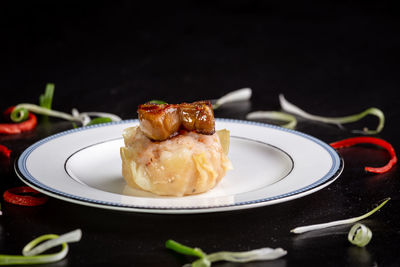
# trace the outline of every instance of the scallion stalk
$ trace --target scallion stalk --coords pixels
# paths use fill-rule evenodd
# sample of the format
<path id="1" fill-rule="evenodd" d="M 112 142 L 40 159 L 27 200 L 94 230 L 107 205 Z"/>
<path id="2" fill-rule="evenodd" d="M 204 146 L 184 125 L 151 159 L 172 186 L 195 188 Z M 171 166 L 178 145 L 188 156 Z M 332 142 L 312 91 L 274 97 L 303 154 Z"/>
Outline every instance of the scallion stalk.
<path id="1" fill-rule="evenodd" d="M 211 262 L 222 261 L 237 262 L 241 263 L 255 261 L 273 260 L 283 256 L 287 254 L 287 252 L 281 248 L 271 249 L 273 248 L 262 248 L 243 252 L 221 252 L 213 253 L 206 256 Z"/>
<path id="2" fill-rule="evenodd" d="M 374 130 L 369 130 L 367 127 L 362 130 L 352 130 L 356 133 L 369 134 L 376 134 L 383 130 L 385 119 L 384 113 L 380 109 L 373 107 L 369 108 L 364 111 L 360 113 L 348 116 L 338 117 L 326 117 L 309 114 L 295 105 L 291 103 L 285 99 L 284 95 L 280 94 L 279 97 L 280 104 L 283 111 L 302 117 L 306 119 L 323 122 L 325 123 L 334 124 L 340 127 L 343 124 L 355 122 L 363 118 L 368 115 L 372 115 L 376 116 L 379 120 L 378 127 Z"/>
<path id="3" fill-rule="evenodd" d="M 217 100 L 212 106 L 214 110 L 218 109 L 221 106 L 228 103 L 239 101 L 245 101 L 250 99 L 252 94 L 252 90 L 249 88 L 243 88 L 228 93 Z"/>
<path id="4" fill-rule="evenodd" d="M 51 109 L 52 105 L 53 98 L 55 85 L 51 83 L 47 83 L 46 85 L 45 92 L 44 94 L 40 95 L 39 100 L 39 105 L 44 108 Z"/>
<path id="5" fill-rule="evenodd" d="M 99 117 L 94 119 L 93 119 L 85 126 L 89 126 L 97 124 L 112 122 L 112 120 L 110 118 L 106 117 Z"/>
<path id="6" fill-rule="evenodd" d="M 297 119 L 292 115 L 287 113 L 276 111 L 257 111 L 247 114 L 246 119 L 252 120 L 253 119 L 267 119 L 281 121 L 285 122 L 287 123 L 280 126 L 283 127 L 290 129 L 294 129 L 296 127 L 297 123 Z"/>
<path id="7" fill-rule="evenodd" d="M 33 104 L 25 103 L 23 103 L 18 105 L 17 104 L 16 108 L 24 108 L 31 112 L 38 114 L 50 116 L 59 118 L 64 119 L 70 121 L 79 121 L 81 120 L 77 117 L 75 117 L 67 113 L 57 111 L 49 109 Z"/>
<path id="8" fill-rule="evenodd" d="M 201 249 L 197 248 L 192 248 L 177 242 L 173 240 L 167 240 L 165 244 L 166 248 L 173 250 L 181 254 L 187 255 L 190 256 L 195 256 L 201 258 L 205 257 L 206 255 Z"/>
<path id="9" fill-rule="evenodd" d="M 116 115 L 108 113 L 100 112 L 86 112 L 80 113 L 75 109 L 73 109 L 72 115 L 67 113 L 57 111 L 41 107 L 37 105 L 25 103 L 23 103 L 18 105 L 17 104 L 16 108 L 24 108 L 29 111 L 38 114 L 46 115 L 63 119 L 74 122 L 81 122 L 83 126 L 85 126 L 89 124 L 91 120 L 90 121 L 90 116 L 97 116 L 108 117 L 107 122 L 110 120 L 113 121 L 119 121 L 122 119 Z M 105 121 L 104 117 L 102 120 Z"/>
<path id="10" fill-rule="evenodd" d="M 391 198 L 386 198 L 384 201 L 375 208 L 367 213 L 360 216 L 343 220 L 340 220 L 326 223 L 311 225 L 307 226 L 297 227 L 291 230 L 290 232 L 297 234 L 299 234 L 310 231 L 322 229 L 335 226 L 354 223 L 364 219 L 370 216 L 383 207 L 390 199 Z"/>
<path id="11" fill-rule="evenodd" d="M 172 240 L 168 240 L 165 244 L 167 248 L 171 249 L 181 254 L 198 257 L 200 258 L 191 264 L 184 266 L 203 267 L 209 267 L 214 262 L 220 261 L 239 262 L 241 263 L 253 261 L 272 260 L 279 258 L 287 254 L 287 252 L 280 248 L 275 249 L 269 248 L 264 248 L 258 249 L 242 252 L 231 252 L 225 251 L 208 254 L 204 253 L 200 248 L 192 248 L 181 244 L 177 242 Z"/>

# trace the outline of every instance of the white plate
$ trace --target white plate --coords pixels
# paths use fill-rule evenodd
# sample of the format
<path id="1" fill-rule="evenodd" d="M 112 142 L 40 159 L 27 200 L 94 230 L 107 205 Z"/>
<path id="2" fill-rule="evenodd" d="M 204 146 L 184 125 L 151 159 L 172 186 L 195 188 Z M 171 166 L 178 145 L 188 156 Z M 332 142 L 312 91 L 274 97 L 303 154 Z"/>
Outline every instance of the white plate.
<path id="1" fill-rule="evenodd" d="M 273 204 L 298 198 L 319 190 L 331 183 L 338 177 L 343 169 L 343 163 L 335 150 L 320 140 L 299 132 L 261 123 L 226 119 L 216 119 L 217 129 L 229 129 L 231 133 L 231 143 L 229 155 L 234 167 L 215 188 L 206 193 L 192 196 L 178 197 L 162 197 L 146 192 L 129 188 L 121 176 L 121 161 L 119 151 L 123 144 L 122 133 L 123 129 L 138 124 L 137 120 L 126 121 L 97 125 L 66 131 L 46 138 L 32 145 L 22 153 L 16 164 L 16 171 L 21 180 L 45 194 L 64 200 L 85 205 L 126 211 L 160 213 L 195 213 L 224 211 L 251 208 Z"/>

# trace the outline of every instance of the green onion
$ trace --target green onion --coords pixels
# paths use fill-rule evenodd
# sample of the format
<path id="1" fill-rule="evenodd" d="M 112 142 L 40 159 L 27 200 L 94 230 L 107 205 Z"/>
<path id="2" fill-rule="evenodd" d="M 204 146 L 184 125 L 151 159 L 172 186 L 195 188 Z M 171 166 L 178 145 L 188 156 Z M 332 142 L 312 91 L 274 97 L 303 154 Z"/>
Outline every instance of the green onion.
<path id="1" fill-rule="evenodd" d="M 12 121 L 17 123 L 22 122 L 28 119 L 29 113 L 27 109 L 23 107 L 15 107 L 12 112 L 11 111 L 10 117 Z"/>
<path id="2" fill-rule="evenodd" d="M 287 254 L 287 252 L 281 248 L 271 249 L 273 248 L 260 248 L 262 249 L 257 249 L 249 251 L 243 252 L 219 252 L 207 255 L 207 257 L 211 262 L 220 261 L 239 262 L 241 263 L 253 261 L 270 260 L 274 260 Z"/>
<path id="3" fill-rule="evenodd" d="M 299 234 L 310 231 L 322 229 L 335 226 L 346 224 L 354 223 L 358 221 L 362 220 L 372 215 L 373 214 L 385 205 L 390 199 L 391 198 L 386 198 L 384 201 L 375 208 L 369 212 L 363 215 L 356 217 L 348 219 L 335 221 L 326 223 L 318 224 L 307 226 L 298 227 L 291 230 L 290 232 L 297 234 Z"/>
<path id="4" fill-rule="evenodd" d="M 45 93 L 41 95 L 39 99 L 40 105 L 31 104 L 27 103 L 23 103 L 16 106 L 11 114 L 11 118 L 16 122 L 21 122 L 16 120 L 22 120 L 24 116 L 28 117 L 28 111 L 38 114 L 55 117 L 63 119 L 74 122 L 80 122 L 83 126 L 109 122 L 112 121 L 119 121 L 122 119 L 116 115 L 108 113 L 100 112 L 88 112 L 80 113 L 75 109 L 72 110 L 72 114 L 56 111 L 51 109 L 54 92 L 55 85 L 49 82 L 46 86 Z M 90 119 L 90 116 L 95 116 L 101 118 Z"/>
<path id="5" fill-rule="evenodd" d="M 281 107 L 283 111 L 305 118 L 311 120 L 318 121 L 326 123 L 335 124 L 341 128 L 341 124 L 350 123 L 355 122 L 363 118 L 368 115 L 373 115 L 379 118 L 379 124 L 375 130 L 369 130 L 368 128 L 364 128 L 362 131 L 358 130 L 352 131 L 356 133 L 369 134 L 376 134 L 383 130 L 385 119 L 384 113 L 380 109 L 372 107 L 367 109 L 360 113 L 348 116 L 340 117 L 325 117 L 313 115 L 308 113 L 291 103 L 287 101 L 282 94 L 279 97 Z"/>
<path id="6" fill-rule="evenodd" d="M 227 103 L 231 103 L 232 102 L 249 100 L 250 99 L 252 94 L 252 90 L 249 88 L 241 88 L 243 89 L 236 90 L 229 93 L 223 96 L 217 100 L 215 104 L 212 105 L 212 106 L 214 110 Z"/>
<path id="7" fill-rule="evenodd" d="M 372 238 L 372 233 L 370 229 L 366 226 L 362 224 L 358 223 L 354 225 L 353 225 L 348 234 L 348 238 L 349 242 L 357 246 L 362 247 L 366 246 L 370 241 Z"/>
<path id="8" fill-rule="evenodd" d="M 147 103 L 151 104 L 167 104 L 167 102 L 160 100 L 152 100 Z"/>
<path id="9" fill-rule="evenodd" d="M 248 114 L 247 113 L 246 119 L 268 119 L 282 121 L 286 122 L 287 123 L 280 126 L 287 128 L 292 129 L 296 128 L 297 122 L 296 118 L 292 115 L 283 112 L 275 111 L 256 111 Z"/>
<path id="10" fill-rule="evenodd" d="M 34 104 L 23 103 L 18 105 L 17 104 L 16 108 L 24 108 L 31 112 L 38 114 L 50 116 L 59 118 L 71 121 L 80 121 L 80 119 L 71 115 L 67 113 L 57 111 L 45 108 Z"/>
<path id="11" fill-rule="evenodd" d="M 88 126 L 98 124 L 112 122 L 111 118 L 107 117 L 101 117 L 93 119 L 85 126 Z"/>
<path id="12" fill-rule="evenodd" d="M 191 264 L 186 264 L 182 267 L 207 267 L 211 266 L 211 262 L 205 257 L 203 258 L 201 258 L 195 261 Z"/>
<path id="13" fill-rule="evenodd" d="M 192 256 L 196 256 L 202 258 L 206 256 L 206 255 L 201 249 L 197 248 L 192 248 L 179 243 L 173 240 L 167 240 L 165 244 L 166 248 L 171 249 L 181 254 Z"/>
<path id="14" fill-rule="evenodd" d="M 67 113 L 57 111 L 41 107 L 37 105 L 25 103 L 23 103 L 16 106 L 16 108 L 24 108 L 29 111 L 37 114 L 46 115 L 63 119 L 74 122 L 81 122 L 83 126 L 89 125 L 90 121 L 90 116 L 95 116 L 108 117 L 108 119 L 103 118 L 101 123 L 105 122 L 114 121 L 119 121 L 122 119 L 116 115 L 108 113 L 98 112 L 86 112 L 80 113 L 75 109 L 72 110 L 72 115 Z"/>
<path id="15" fill-rule="evenodd" d="M 177 242 L 172 240 L 168 240 L 165 244 L 167 248 L 171 249 L 179 253 L 186 255 L 199 257 L 199 259 L 195 261 L 189 266 L 198 267 L 206 267 L 211 266 L 212 262 L 222 261 L 237 262 L 243 263 L 245 262 L 267 260 L 273 260 L 281 257 L 287 254 L 287 252 L 280 248 L 275 249 L 269 248 L 264 248 L 243 252 L 230 252 L 226 251 L 218 252 L 206 255 L 201 249 L 197 248 L 192 248 L 181 244 Z"/>
<path id="16" fill-rule="evenodd" d="M 39 105 L 44 108 L 51 109 L 54 92 L 55 85 L 51 83 L 47 83 L 46 85 L 45 92 L 44 94 L 40 95 L 39 100 Z"/>
<path id="17" fill-rule="evenodd" d="M 37 264 L 50 263 L 58 261 L 62 259 L 67 255 L 68 251 L 68 247 L 67 243 L 76 242 L 80 240 L 82 233 L 80 229 L 75 230 L 60 236 L 53 234 L 48 234 L 40 236 L 36 238 L 30 242 L 24 247 L 22 251 L 23 255 L 8 255 L 0 254 L 0 265 L 17 265 L 22 264 L 26 265 Z M 55 253 L 38 255 L 45 251 L 58 245 L 62 246 L 61 250 Z"/>

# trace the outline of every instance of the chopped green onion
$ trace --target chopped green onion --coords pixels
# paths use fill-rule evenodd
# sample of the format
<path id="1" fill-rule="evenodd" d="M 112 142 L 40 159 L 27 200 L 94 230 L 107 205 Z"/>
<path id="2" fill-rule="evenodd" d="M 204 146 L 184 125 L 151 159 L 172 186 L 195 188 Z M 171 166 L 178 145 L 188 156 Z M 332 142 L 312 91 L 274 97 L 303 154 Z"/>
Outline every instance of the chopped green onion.
<path id="1" fill-rule="evenodd" d="M 47 83 L 46 85 L 45 92 L 44 94 L 40 95 L 39 100 L 39 105 L 44 108 L 51 109 L 54 92 L 55 85 L 51 83 Z"/>
<path id="2" fill-rule="evenodd" d="M 362 220 L 372 215 L 373 214 L 385 205 L 390 199 L 391 198 L 386 198 L 384 201 L 375 208 L 369 212 L 361 216 L 348 219 L 335 221 L 326 223 L 318 224 L 307 226 L 298 227 L 291 230 L 290 232 L 297 234 L 299 234 L 310 231 L 322 229 L 335 226 L 346 224 L 354 223 L 358 221 Z"/>
<path id="3" fill-rule="evenodd" d="M 286 122 L 287 123 L 280 126 L 287 128 L 292 129 L 296 128 L 297 122 L 296 118 L 292 115 L 283 112 L 275 111 L 256 111 L 248 114 L 247 113 L 246 119 L 268 119 L 282 121 Z"/>
<path id="4" fill-rule="evenodd" d="M 366 246 L 370 241 L 372 238 L 372 231 L 366 226 L 362 224 L 358 223 L 354 225 L 353 225 L 348 234 L 348 238 L 349 242 L 357 246 L 362 247 Z"/>
<path id="5" fill-rule="evenodd" d="M 167 104 L 167 102 L 160 100 L 152 100 L 147 103 L 151 104 Z"/>
<path id="6" fill-rule="evenodd" d="M 85 126 L 88 126 L 98 124 L 112 122 L 111 118 L 105 117 L 101 117 L 93 119 Z"/>
<path id="7" fill-rule="evenodd" d="M 252 94 L 252 90 L 249 88 L 241 88 L 243 89 L 236 90 L 229 93 L 223 96 L 217 100 L 215 104 L 212 105 L 212 106 L 214 110 L 227 103 L 231 103 L 232 102 L 249 100 L 250 99 Z"/>
<path id="8" fill-rule="evenodd" d="M 372 107 L 367 109 L 360 113 L 348 116 L 340 117 L 325 117 L 313 115 L 308 113 L 291 103 L 287 101 L 282 94 L 279 97 L 281 107 L 283 111 L 305 118 L 311 120 L 318 121 L 326 123 L 335 124 L 341 127 L 341 124 L 350 123 L 355 122 L 363 118 L 368 115 L 373 115 L 379 118 L 379 124 L 375 130 L 369 130 L 368 128 L 364 128 L 362 131 L 358 130 L 354 130 L 353 132 L 365 134 L 376 134 L 383 130 L 385 118 L 384 113 L 380 109 Z"/>
<path id="9" fill-rule="evenodd" d="M 28 119 L 29 113 L 27 109 L 23 107 L 15 107 L 12 112 L 11 111 L 10 117 L 12 121 L 17 123 L 22 122 Z"/>
<path id="10" fill-rule="evenodd" d="M 67 243 L 76 242 L 80 240 L 82 234 L 80 229 L 76 230 L 60 236 L 53 234 L 48 234 L 40 236 L 36 238 L 27 244 L 23 249 L 23 255 L 8 255 L 0 254 L 0 265 L 17 265 L 22 264 L 26 265 L 37 264 L 50 263 L 58 261 L 62 259 L 67 255 L 68 251 L 68 247 Z M 61 250 L 55 253 L 49 254 L 39 254 L 54 247 L 60 245 L 62 246 Z M 42 242 L 46 240 L 49 241 Z M 42 243 L 39 245 L 37 244 Z"/>
<path id="11" fill-rule="evenodd" d="M 269 248 L 264 248 L 243 252 L 229 252 L 225 251 L 209 254 L 205 254 L 201 249 L 188 247 L 177 242 L 172 240 L 168 240 L 165 245 L 166 247 L 184 255 L 195 256 L 200 258 L 188 266 L 199 267 L 206 267 L 211 266 L 212 262 L 220 261 L 239 262 L 241 263 L 253 261 L 269 260 L 273 260 L 281 257 L 287 254 L 287 252 L 280 248 L 275 249 Z"/>

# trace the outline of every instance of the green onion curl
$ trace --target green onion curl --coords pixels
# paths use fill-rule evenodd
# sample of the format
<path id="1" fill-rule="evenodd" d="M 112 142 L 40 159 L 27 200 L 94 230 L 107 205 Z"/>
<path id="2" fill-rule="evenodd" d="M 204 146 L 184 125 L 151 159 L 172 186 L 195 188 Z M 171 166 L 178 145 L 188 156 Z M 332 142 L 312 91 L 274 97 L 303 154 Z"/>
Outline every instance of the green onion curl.
<path id="1" fill-rule="evenodd" d="M 63 259 L 68 253 L 68 247 L 67 243 L 76 242 L 80 240 L 82 233 L 80 229 L 78 229 L 60 236 L 53 234 L 48 234 L 40 236 L 36 238 L 30 242 L 24 247 L 22 251 L 23 255 L 8 255 L 0 254 L 0 265 L 26 265 L 39 264 L 50 263 L 58 261 Z M 57 252 L 50 254 L 39 254 L 59 245 L 61 245 L 61 249 Z"/>
<path id="2" fill-rule="evenodd" d="M 372 231 L 366 226 L 362 224 L 358 223 L 354 224 L 356 225 L 353 225 L 348 234 L 348 238 L 349 242 L 357 246 L 362 247 L 366 246 L 370 241 L 372 238 Z"/>
<path id="3" fill-rule="evenodd" d="M 26 108 L 17 106 L 17 107 L 14 108 L 10 115 L 11 120 L 14 122 L 19 123 L 24 121 L 28 119 L 29 113 L 29 112 Z"/>

